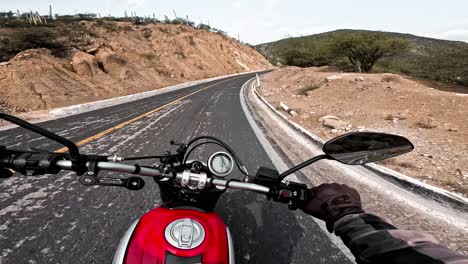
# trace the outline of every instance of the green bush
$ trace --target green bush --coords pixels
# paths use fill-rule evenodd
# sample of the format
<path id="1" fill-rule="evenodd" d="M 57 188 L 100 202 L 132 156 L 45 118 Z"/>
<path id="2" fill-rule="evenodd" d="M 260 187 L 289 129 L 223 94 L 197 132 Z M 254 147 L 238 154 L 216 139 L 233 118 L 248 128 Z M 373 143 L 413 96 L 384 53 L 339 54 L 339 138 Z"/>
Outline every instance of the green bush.
<path id="1" fill-rule="evenodd" d="M 388 36 L 381 32 L 349 32 L 349 33 L 333 38 L 330 47 L 331 52 L 337 57 L 344 57 L 348 58 L 349 62 L 355 67 L 355 71 L 359 72 L 363 71 L 370 72 L 376 63 L 384 57 L 391 57 L 404 52 L 409 46 L 405 40 Z"/>
<path id="2" fill-rule="evenodd" d="M 27 30 L 20 30 L 14 33 L 12 37 L 16 42 L 16 47 L 22 50 L 34 48 L 46 48 L 51 50 L 60 51 L 65 51 L 66 47 L 65 43 L 58 40 L 58 34 L 54 31 L 50 29 L 46 28 L 31 28 Z"/>
<path id="3" fill-rule="evenodd" d="M 291 50 L 286 50 L 282 55 L 283 60 L 284 58 L 284 63 L 288 65 L 302 67 L 310 67 L 314 66 L 318 67 L 328 65 L 331 61 L 328 55 L 319 53 L 314 53 L 309 51 Z"/>
<path id="4" fill-rule="evenodd" d="M 198 29 L 207 30 L 205 31 L 210 31 L 211 29 L 211 27 L 210 26 L 206 24 L 200 23 L 197 27 Z"/>
<path id="5" fill-rule="evenodd" d="M 0 56 L 2 60 L 8 60 L 16 54 L 24 50 L 29 49 L 42 48 L 46 48 L 51 50 L 53 55 L 60 56 L 64 56 L 68 50 L 68 46 L 66 42 L 60 38 L 57 32 L 49 28 L 43 27 L 31 27 L 29 28 L 18 29 L 14 32 L 6 37 L 3 37 L 0 42 L 0 46 L 1 50 Z"/>
<path id="6" fill-rule="evenodd" d="M 308 36 L 284 39 L 276 42 L 257 45 L 257 49 L 261 52 L 274 64 L 280 63 L 287 65 L 303 67 L 331 65 L 336 66 L 343 71 L 367 71 L 401 73 L 414 77 L 423 78 L 455 84 L 468 86 L 468 43 L 433 39 L 405 34 L 386 32 L 378 32 L 358 30 L 338 30 L 330 32 Z"/>

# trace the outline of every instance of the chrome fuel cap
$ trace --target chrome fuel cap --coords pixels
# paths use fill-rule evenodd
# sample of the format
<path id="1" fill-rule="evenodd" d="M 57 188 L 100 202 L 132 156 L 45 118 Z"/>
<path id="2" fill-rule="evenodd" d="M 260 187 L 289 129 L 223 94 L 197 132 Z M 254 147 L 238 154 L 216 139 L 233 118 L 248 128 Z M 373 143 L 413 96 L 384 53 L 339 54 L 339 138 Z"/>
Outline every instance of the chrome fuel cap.
<path id="1" fill-rule="evenodd" d="M 165 237 L 168 243 L 177 248 L 182 249 L 193 249 L 197 247 L 204 241 L 205 235 L 205 231 L 200 223 L 192 219 L 188 218 L 182 218 L 184 219 L 179 219 L 172 222 L 166 227 L 165 232 Z"/>

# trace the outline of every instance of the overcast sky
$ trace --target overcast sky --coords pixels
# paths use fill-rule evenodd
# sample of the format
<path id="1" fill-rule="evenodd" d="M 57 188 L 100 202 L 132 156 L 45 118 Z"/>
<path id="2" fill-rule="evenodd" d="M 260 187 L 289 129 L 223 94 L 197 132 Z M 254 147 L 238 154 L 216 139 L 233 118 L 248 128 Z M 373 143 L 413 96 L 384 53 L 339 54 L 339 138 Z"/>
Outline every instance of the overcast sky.
<path id="1" fill-rule="evenodd" d="M 163 18 L 165 14 L 172 18 L 174 9 L 179 17 L 188 15 L 190 19 L 198 23 L 202 21 L 227 32 L 234 37 L 240 36 L 241 40 L 253 44 L 257 44 L 273 41 L 289 36 L 300 36 L 338 29 L 362 29 L 387 31 L 407 33 L 444 39 L 468 41 L 468 0 L 394 0 L 390 1 L 376 0 L 240 0 L 172 0 L 166 1 L 144 0 L 77 0 L 73 1 L 65 0 L 0 0 L 0 9 L 26 11 L 33 10 L 43 14 L 48 14 L 49 4 L 53 6 L 53 12 L 60 14 L 69 14 L 89 12 L 99 13 L 103 16 L 110 14 L 117 16 L 123 16 L 125 10 L 134 11 L 140 16 L 149 15 L 154 12 L 158 18 Z"/>

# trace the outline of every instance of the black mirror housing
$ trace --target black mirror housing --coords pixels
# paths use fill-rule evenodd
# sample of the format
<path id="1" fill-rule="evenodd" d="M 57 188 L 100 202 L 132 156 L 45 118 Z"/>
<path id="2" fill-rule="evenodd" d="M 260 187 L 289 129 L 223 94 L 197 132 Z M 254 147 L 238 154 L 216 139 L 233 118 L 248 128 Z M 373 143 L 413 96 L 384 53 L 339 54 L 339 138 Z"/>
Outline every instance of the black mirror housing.
<path id="1" fill-rule="evenodd" d="M 414 148 L 413 144 L 407 139 L 401 136 L 383 133 L 369 132 L 353 132 L 340 136 L 329 141 L 323 146 L 323 152 L 331 158 L 347 165 L 361 165 L 386 159 L 398 156 L 412 151 Z"/>

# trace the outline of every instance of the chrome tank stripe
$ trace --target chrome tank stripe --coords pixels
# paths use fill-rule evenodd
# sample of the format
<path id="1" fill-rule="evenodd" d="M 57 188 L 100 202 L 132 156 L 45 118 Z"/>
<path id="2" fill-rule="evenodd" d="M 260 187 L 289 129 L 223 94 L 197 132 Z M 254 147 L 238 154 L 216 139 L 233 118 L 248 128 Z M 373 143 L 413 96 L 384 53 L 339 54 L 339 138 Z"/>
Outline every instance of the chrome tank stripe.
<path id="1" fill-rule="evenodd" d="M 130 227 L 129 227 L 124 235 L 121 239 L 113 258 L 112 264 L 124 264 L 125 255 L 127 247 L 130 241 L 132 235 L 139 221 L 139 219 L 135 221 L 134 221 Z"/>
<path id="2" fill-rule="evenodd" d="M 234 247 L 231 235 L 228 227 L 226 227 L 227 236 L 228 244 L 229 262 L 229 264 L 234 264 L 235 262 L 235 256 Z"/>

